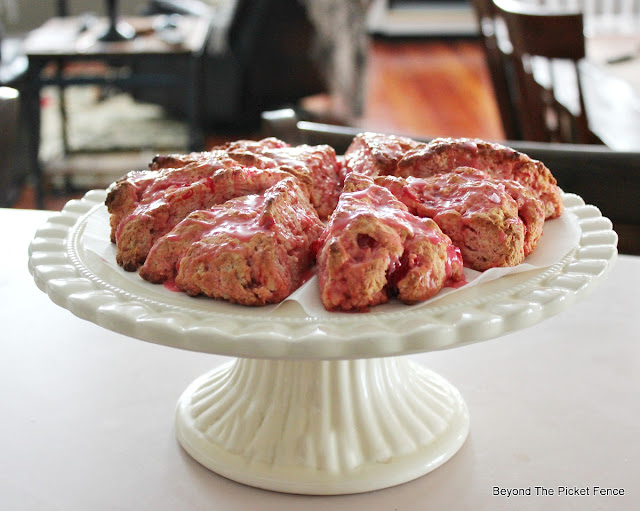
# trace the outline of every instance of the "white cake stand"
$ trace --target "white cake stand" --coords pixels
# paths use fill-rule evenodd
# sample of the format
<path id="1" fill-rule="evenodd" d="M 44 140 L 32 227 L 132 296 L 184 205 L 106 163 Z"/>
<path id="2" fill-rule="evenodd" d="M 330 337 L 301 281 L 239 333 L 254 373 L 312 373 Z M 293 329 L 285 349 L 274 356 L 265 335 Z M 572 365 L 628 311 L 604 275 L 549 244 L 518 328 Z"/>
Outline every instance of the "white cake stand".
<path id="1" fill-rule="evenodd" d="M 234 356 L 238 358 L 200 377 L 187 388 L 177 404 L 176 435 L 187 452 L 203 465 L 228 478 L 260 488 L 303 494 L 345 494 L 379 489 L 409 481 L 437 468 L 455 454 L 468 436 L 469 412 L 459 392 L 442 377 L 398 355 L 449 348 L 492 338 L 533 324 L 559 312 L 592 290 L 604 277 L 616 259 L 617 236 L 608 220 L 576 195 L 564 194 L 565 208 L 577 217 L 581 232 L 579 244 L 552 267 L 506 277 L 462 291 L 422 308 L 379 313 L 309 316 L 298 305 L 273 309 L 247 308 L 206 299 L 194 299 L 145 282 L 110 266 L 104 258 L 85 248 L 86 227 L 104 210 L 105 191 L 99 189 L 68 205 L 39 229 L 30 247 L 29 266 L 37 285 L 56 303 L 80 317 L 117 332 L 143 340 L 184 349 Z"/>

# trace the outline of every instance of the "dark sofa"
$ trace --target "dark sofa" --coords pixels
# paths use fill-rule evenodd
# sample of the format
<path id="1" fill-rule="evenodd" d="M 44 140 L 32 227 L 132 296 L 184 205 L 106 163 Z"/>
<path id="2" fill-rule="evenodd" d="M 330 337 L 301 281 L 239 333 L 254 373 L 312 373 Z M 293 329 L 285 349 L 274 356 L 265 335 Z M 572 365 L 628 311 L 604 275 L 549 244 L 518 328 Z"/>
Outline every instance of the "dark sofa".
<path id="1" fill-rule="evenodd" d="M 245 128 L 258 126 L 262 111 L 295 104 L 300 98 L 327 90 L 319 69 L 313 58 L 314 29 L 307 17 L 303 3 L 299 0 L 235 0 L 220 3 L 218 7 L 196 0 L 150 0 L 146 14 L 182 14 L 208 16 L 212 23 L 212 31 L 204 61 L 202 105 L 201 112 L 203 124 L 208 128 L 235 126 Z M 180 115 L 184 113 L 184 91 L 173 91 L 169 94 L 161 90 L 151 88 L 134 92 L 138 99 L 163 105 L 168 111 Z M 163 64 L 162 59 L 149 59 L 144 70 L 150 72 Z"/>

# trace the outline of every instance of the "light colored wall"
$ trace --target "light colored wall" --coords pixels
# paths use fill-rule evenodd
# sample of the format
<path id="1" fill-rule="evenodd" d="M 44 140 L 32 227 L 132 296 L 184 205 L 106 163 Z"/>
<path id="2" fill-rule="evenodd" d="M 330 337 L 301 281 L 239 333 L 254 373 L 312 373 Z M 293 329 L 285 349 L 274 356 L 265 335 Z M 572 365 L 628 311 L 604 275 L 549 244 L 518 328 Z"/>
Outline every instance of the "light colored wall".
<path id="1" fill-rule="evenodd" d="M 56 15 L 57 0 L 0 0 L 0 14 L 6 30 L 10 33 L 24 33 L 37 27 L 49 18 Z M 102 0 L 67 0 L 68 9 L 71 15 L 76 15 L 84 13 L 93 13 L 97 15 L 106 15 L 106 2 Z M 139 14 L 147 3 L 147 0 L 119 0 L 119 11 L 123 14 Z"/>

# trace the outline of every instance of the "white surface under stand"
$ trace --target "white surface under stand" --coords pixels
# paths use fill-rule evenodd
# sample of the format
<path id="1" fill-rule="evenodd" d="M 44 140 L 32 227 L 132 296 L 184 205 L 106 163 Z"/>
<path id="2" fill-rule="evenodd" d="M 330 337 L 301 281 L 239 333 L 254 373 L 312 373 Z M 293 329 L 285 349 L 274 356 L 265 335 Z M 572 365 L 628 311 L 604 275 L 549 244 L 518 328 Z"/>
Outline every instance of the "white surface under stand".
<path id="1" fill-rule="evenodd" d="M 104 200 L 104 191 L 93 191 L 80 201 L 73 201 L 39 229 L 31 245 L 29 266 L 36 283 L 53 301 L 77 315 L 114 331 L 147 341 L 187 349 L 239 357 L 195 380 L 180 397 L 176 413 L 176 433 L 183 448 L 203 465 L 228 478 L 260 488 L 300 494 L 347 494 L 379 489 L 410 481 L 440 466 L 458 452 L 469 432 L 469 414 L 460 393 L 442 377 L 399 355 L 459 346 L 526 327 L 561 311 L 593 289 L 607 273 L 615 259 L 617 238 L 609 221 L 575 195 L 564 195 L 565 207 L 577 216 L 582 233 L 580 244 L 561 261 L 549 268 L 478 286 L 473 292 L 463 292 L 445 304 L 401 313 L 344 315 L 330 320 L 296 315 L 263 317 L 258 309 L 248 316 L 246 309 L 210 301 L 158 295 L 161 286 L 129 285 L 82 248 L 82 232 Z M 260 358 L 246 358 L 251 353 Z"/>

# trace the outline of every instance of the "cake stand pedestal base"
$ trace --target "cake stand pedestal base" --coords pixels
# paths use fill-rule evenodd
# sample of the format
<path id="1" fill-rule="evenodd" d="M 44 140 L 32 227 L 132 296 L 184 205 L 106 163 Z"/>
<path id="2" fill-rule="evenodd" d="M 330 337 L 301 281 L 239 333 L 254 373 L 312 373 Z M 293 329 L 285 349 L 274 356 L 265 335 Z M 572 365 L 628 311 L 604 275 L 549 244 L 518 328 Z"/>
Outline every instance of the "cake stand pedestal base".
<path id="1" fill-rule="evenodd" d="M 202 465 L 227 478 L 256 487 L 291 493 L 322 495 L 357 493 L 379 489 L 407 482 L 432 471 L 453 456 L 465 441 L 469 428 L 469 417 L 466 405 L 457 389 L 437 374 L 403 357 L 355 360 L 311 361 L 238 359 L 217 368 L 194 381 L 180 397 L 176 414 L 177 436 L 184 449 Z"/>

